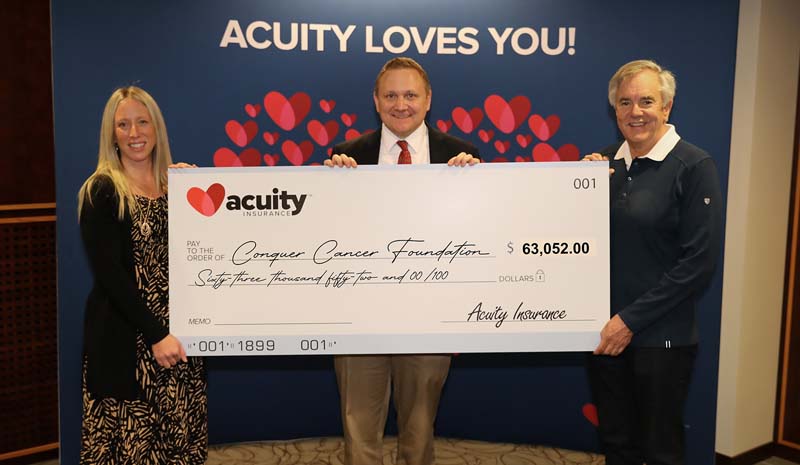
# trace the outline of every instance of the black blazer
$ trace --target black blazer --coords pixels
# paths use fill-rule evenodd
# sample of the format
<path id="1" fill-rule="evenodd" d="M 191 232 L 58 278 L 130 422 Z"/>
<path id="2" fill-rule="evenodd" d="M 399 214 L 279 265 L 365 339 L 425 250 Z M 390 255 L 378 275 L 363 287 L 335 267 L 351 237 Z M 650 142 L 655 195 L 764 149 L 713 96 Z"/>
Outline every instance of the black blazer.
<path id="1" fill-rule="evenodd" d="M 98 398 L 110 397 L 128 400 L 140 398 L 139 385 L 135 377 L 137 336 L 140 332 L 149 346 L 158 342 L 169 334 L 168 329 L 153 314 L 141 296 L 136 284 L 133 245 L 131 237 L 132 221 L 130 214 L 126 214 L 122 221 L 118 221 L 117 214 L 119 201 L 112 180 L 106 176 L 99 176 L 85 198 L 80 218 L 80 230 L 87 257 L 94 276 L 93 287 L 87 301 L 84 322 L 84 354 L 86 366 L 86 384 L 88 391 Z"/>
<path id="2" fill-rule="evenodd" d="M 447 163 L 449 159 L 463 152 L 470 154 L 480 159 L 478 150 L 476 146 L 468 142 L 442 132 L 428 125 L 429 150 L 431 163 Z M 380 149 L 381 127 L 377 130 L 352 140 L 341 143 L 333 147 L 332 154 L 345 154 L 355 159 L 358 164 L 369 165 L 374 165 L 378 164 Z"/>

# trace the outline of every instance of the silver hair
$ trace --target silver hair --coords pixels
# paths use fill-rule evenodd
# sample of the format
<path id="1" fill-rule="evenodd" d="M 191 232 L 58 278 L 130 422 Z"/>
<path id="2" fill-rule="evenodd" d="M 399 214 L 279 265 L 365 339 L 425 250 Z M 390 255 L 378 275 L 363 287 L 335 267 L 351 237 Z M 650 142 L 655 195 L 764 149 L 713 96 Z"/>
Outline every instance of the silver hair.
<path id="1" fill-rule="evenodd" d="M 624 80 L 640 73 L 648 70 L 656 72 L 659 78 L 661 95 L 664 107 L 673 101 L 676 91 L 676 81 L 674 75 L 668 70 L 664 69 L 654 61 L 650 60 L 636 60 L 625 64 L 619 68 L 609 81 L 608 90 L 608 98 L 609 102 L 612 107 L 616 107 L 616 94 L 619 87 Z"/>

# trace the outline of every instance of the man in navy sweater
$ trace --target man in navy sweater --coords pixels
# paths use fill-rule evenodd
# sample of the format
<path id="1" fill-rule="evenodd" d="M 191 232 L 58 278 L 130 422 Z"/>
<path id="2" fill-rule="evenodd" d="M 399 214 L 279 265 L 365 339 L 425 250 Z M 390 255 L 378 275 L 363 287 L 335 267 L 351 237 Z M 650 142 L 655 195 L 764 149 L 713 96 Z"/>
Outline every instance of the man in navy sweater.
<path id="1" fill-rule="evenodd" d="M 696 302 L 711 280 L 720 246 L 722 199 L 716 167 L 708 153 L 680 138 L 674 126 L 667 123 L 672 108 L 676 85 L 674 75 L 650 60 L 638 60 L 623 65 L 610 80 L 608 98 L 615 110 L 618 126 L 625 141 L 588 156 L 587 160 L 610 160 L 611 318 L 601 331 L 601 340 L 589 362 L 589 378 L 599 418 L 599 434 L 608 465 L 684 464 L 683 414 L 697 347 Z"/>

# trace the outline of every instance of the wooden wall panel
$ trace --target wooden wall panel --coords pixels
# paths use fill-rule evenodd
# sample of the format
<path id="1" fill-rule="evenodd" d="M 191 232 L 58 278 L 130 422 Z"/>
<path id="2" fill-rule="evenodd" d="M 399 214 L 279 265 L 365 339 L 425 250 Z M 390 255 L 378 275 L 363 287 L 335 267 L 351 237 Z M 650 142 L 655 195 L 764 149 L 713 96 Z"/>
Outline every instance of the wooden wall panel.
<path id="1" fill-rule="evenodd" d="M 2 0 L 0 4 L 0 58 L 3 64 L 0 76 L 0 138 L 4 151 L 0 158 L 0 204 L 21 204 L 53 202 L 55 198 L 55 184 L 51 71 L 50 0 Z"/>
<path id="2" fill-rule="evenodd" d="M 55 222 L 51 221 L 0 223 L 0 432 L 0 456 L 58 441 L 57 419 L 58 414 L 57 368 Z"/>

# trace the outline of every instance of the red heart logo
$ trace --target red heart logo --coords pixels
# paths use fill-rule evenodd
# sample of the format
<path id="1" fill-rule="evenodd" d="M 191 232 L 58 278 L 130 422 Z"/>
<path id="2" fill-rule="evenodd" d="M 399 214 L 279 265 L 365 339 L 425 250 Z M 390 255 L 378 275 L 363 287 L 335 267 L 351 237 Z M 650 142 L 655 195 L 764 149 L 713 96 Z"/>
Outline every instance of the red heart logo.
<path id="1" fill-rule="evenodd" d="M 558 130 L 560 126 L 560 118 L 556 115 L 550 115 L 545 119 L 537 114 L 533 114 L 528 120 L 528 124 L 532 132 L 542 141 L 546 141 L 554 135 Z"/>
<path id="2" fill-rule="evenodd" d="M 528 162 L 532 161 L 531 159 L 526 157 L 520 156 L 516 156 L 515 158 L 515 162 Z"/>
<path id="3" fill-rule="evenodd" d="M 496 140 L 494 144 L 495 149 L 500 153 L 503 154 L 510 148 L 510 141 L 504 141 Z"/>
<path id="4" fill-rule="evenodd" d="M 532 141 L 532 137 L 530 134 L 526 135 L 518 134 L 516 138 L 517 143 L 523 148 L 527 147 Z"/>
<path id="5" fill-rule="evenodd" d="M 494 132 L 492 129 L 486 130 L 481 129 L 478 133 L 480 139 L 485 143 L 486 143 L 494 137 Z"/>
<path id="6" fill-rule="evenodd" d="M 279 159 L 279 155 L 277 154 L 272 155 L 270 154 L 263 154 L 263 159 L 265 163 L 265 165 L 270 166 L 275 166 L 277 163 Z"/>
<path id="7" fill-rule="evenodd" d="M 269 145 L 274 145 L 278 140 L 280 136 L 281 135 L 277 132 L 269 133 L 271 132 L 263 132 L 262 136 L 265 142 Z"/>
<path id="8" fill-rule="evenodd" d="M 287 100 L 284 95 L 276 91 L 272 91 L 264 96 L 264 107 L 272 120 L 281 128 L 288 131 L 294 129 L 309 113 L 311 106 L 311 100 L 308 94 L 301 92 L 297 92 Z"/>
<path id="9" fill-rule="evenodd" d="M 283 154 L 290 163 L 295 166 L 301 165 L 308 160 L 312 153 L 314 148 L 311 141 L 302 141 L 299 145 L 290 140 L 286 140 L 281 147 Z"/>
<path id="10" fill-rule="evenodd" d="M 501 96 L 495 94 L 488 97 L 484 103 L 484 109 L 491 122 L 502 132 L 508 134 L 514 131 L 524 122 L 531 110 L 531 103 L 527 96 L 517 96 L 513 98 L 508 102 Z"/>
<path id="11" fill-rule="evenodd" d="M 329 148 L 328 147 L 327 152 L 328 157 L 331 157 L 333 153 L 333 148 Z"/>
<path id="12" fill-rule="evenodd" d="M 496 157 L 490 162 L 497 163 L 504 163 L 509 161 L 504 157 Z"/>
<path id="13" fill-rule="evenodd" d="M 226 123 L 225 128 L 226 133 L 233 143 L 240 147 L 244 147 L 253 140 L 258 131 L 258 127 L 256 122 L 251 120 L 247 122 L 243 125 L 234 120 L 231 120 Z"/>
<path id="14" fill-rule="evenodd" d="M 341 117 L 342 122 L 348 127 L 350 127 L 355 123 L 357 119 L 357 115 L 355 114 L 342 114 Z"/>
<path id="15" fill-rule="evenodd" d="M 330 113 L 335 107 L 337 103 L 333 100 L 325 100 L 323 99 L 319 101 L 319 105 L 322 110 L 326 113 Z"/>
<path id="16" fill-rule="evenodd" d="M 334 120 L 330 120 L 323 125 L 319 120 L 310 120 L 307 125 L 307 130 L 312 139 L 319 145 L 322 146 L 328 145 L 335 137 L 338 133 L 339 129 L 339 124 Z"/>
<path id="17" fill-rule="evenodd" d="M 463 107 L 456 107 L 451 113 L 452 118 L 457 127 L 464 133 L 470 133 L 475 130 L 482 120 L 483 118 L 483 113 L 480 108 L 474 108 L 468 112 Z"/>
<path id="18" fill-rule="evenodd" d="M 597 409 L 595 405 L 591 403 L 583 404 L 582 411 L 585 418 L 592 424 L 596 427 L 599 425 L 599 421 Z"/>
<path id="19" fill-rule="evenodd" d="M 442 132 L 447 133 L 450 129 L 452 126 L 452 121 L 446 120 L 438 120 L 436 124 L 437 124 L 437 128 Z"/>
<path id="20" fill-rule="evenodd" d="M 225 192 L 225 187 L 218 183 L 210 185 L 205 191 L 197 187 L 193 187 L 187 191 L 187 199 L 189 203 L 196 211 L 205 216 L 210 217 L 216 213 L 224 200 Z"/>
<path id="21" fill-rule="evenodd" d="M 257 149 L 251 148 L 246 149 L 238 155 L 228 148 L 219 148 L 214 154 L 213 159 L 215 167 L 230 167 L 253 166 L 259 166 L 260 164 L 261 156 Z"/>
<path id="22" fill-rule="evenodd" d="M 252 118 L 254 118 L 260 113 L 261 107 L 259 104 L 246 104 L 244 108 L 246 113 Z"/>

